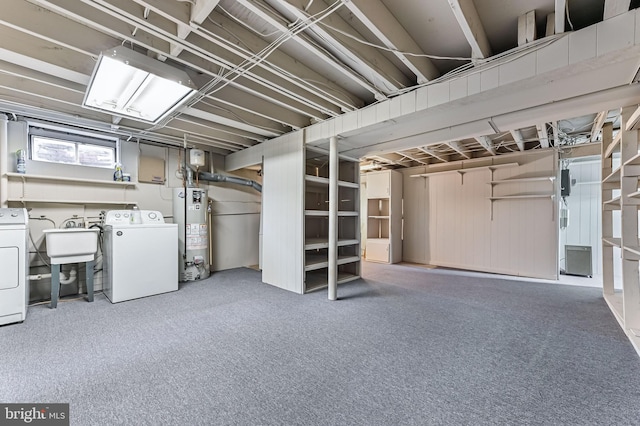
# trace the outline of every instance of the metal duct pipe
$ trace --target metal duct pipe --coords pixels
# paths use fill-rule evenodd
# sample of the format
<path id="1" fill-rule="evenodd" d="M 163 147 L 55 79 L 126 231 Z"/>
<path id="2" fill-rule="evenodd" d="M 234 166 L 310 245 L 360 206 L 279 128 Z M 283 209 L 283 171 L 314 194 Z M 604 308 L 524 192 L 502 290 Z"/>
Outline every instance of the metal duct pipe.
<path id="1" fill-rule="evenodd" d="M 255 190 L 262 193 L 262 188 L 261 184 L 249 179 L 242 178 L 215 173 L 201 172 L 198 174 L 199 180 L 214 182 L 224 182 L 246 186 L 250 186 Z"/>

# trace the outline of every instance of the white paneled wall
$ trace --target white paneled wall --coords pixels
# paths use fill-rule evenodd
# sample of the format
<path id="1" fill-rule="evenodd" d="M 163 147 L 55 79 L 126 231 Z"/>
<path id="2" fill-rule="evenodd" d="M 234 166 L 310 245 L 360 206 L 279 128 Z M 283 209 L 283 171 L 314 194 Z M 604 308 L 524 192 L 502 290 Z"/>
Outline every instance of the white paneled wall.
<path id="1" fill-rule="evenodd" d="M 557 176 L 557 157 L 553 151 L 531 153 L 501 156 L 500 163 L 519 163 L 514 166 L 493 169 L 478 166 L 487 166 L 487 160 L 462 162 L 457 165 L 464 173 L 453 171 L 429 174 L 425 177 L 410 177 L 410 175 L 424 173 L 424 167 L 405 170 L 405 203 L 404 260 L 456 268 L 549 279 L 558 279 L 558 215 L 556 201 L 550 196 L 535 198 L 508 198 L 491 201 L 490 197 L 552 194 L 556 192 L 556 180 L 519 180 L 492 185 L 490 181 Z"/>

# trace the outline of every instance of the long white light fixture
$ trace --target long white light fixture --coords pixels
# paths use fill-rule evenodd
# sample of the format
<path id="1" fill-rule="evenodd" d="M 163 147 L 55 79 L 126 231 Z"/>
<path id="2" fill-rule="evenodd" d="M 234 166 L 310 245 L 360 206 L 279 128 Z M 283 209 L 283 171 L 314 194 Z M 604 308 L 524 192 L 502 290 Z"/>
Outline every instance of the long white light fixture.
<path id="1" fill-rule="evenodd" d="M 197 90 L 185 72 L 122 46 L 102 52 L 95 67 L 84 98 L 83 107 L 154 124 L 160 121 L 195 94 Z"/>

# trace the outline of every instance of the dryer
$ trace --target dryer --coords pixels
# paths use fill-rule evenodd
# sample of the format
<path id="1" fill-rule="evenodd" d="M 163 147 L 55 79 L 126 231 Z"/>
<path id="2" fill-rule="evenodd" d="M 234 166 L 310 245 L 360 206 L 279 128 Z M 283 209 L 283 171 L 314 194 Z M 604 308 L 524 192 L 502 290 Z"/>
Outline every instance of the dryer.
<path id="1" fill-rule="evenodd" d="M 113 303 L 145 297 L 178 290 L 178 225 L 165 223 L 163 216 L 159 211 L 145 210 L 113 210 L 106 213 L 105 220 L 103 250 L 104 262 L 103 277 L 103 290 L 108 299 Z"/>
<path id="2" fill-rule="evenodd" d="M 29 284 L 28 277 L 29 273 L 28 214 L 26 209 L 0 208 L 0 325 L 24 321 L 26 317 L 29 295 Z"/>

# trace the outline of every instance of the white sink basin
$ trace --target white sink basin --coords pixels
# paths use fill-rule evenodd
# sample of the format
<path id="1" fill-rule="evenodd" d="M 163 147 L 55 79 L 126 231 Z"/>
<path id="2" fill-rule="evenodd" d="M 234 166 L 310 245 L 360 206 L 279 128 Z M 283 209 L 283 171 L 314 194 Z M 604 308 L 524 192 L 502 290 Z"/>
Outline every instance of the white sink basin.
<path id="1" fill-rule="evenodd" d="M 95 253 L 97 252 L 97 245 L 99 229 L 95 228 L 88 229 L 82 228 L 68 228 L 64 229 L 47 229 L 43 231 L 45 235 L 47 254 L 51 259 L 52 264 L 80 263 L 94 260 Z"/>

